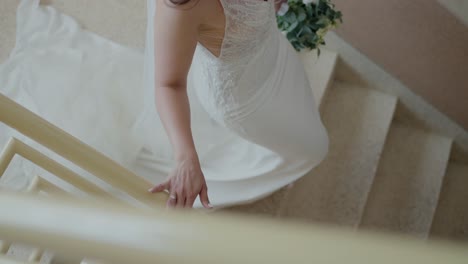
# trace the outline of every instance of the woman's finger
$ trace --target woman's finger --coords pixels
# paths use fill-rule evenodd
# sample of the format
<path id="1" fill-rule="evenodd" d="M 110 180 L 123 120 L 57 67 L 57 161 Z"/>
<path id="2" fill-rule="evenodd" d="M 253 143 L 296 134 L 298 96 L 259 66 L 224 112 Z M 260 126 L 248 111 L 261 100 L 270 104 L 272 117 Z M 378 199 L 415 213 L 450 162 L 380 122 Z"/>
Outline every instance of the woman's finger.
<path id="1" fill-rule="evenodd" d="M 176 206 L 178 198 L 176 192 L 171 192 L 171 194 L 170 194 L 168 199 L 167 202 L 166 206 L 172 208 L 174 208 Z"/>
<path id="2" fill-rule="evenodd" d="M 182 191 L 178 191 L 180 192 L 177 192 L 177 201 L 176 208 L 183 208 L 185 205 L 186 198 L 183 192 Z"/>
<path id="3" fill-rule="evenodd" d="M 168 181 L 165 182 L 160 184 L 153 187 L 148 190 L 148 191 L 152 193 L 156 193 L 161 192 L 165 190 L 169 190 L 170 186 L 170 182 Z"/>
<path id="4" fill-rule="evenodd" d="M 200 193 L 200 198 L 201 202 L 206 209 L 211 209 L 213 208 L 209 201 L 207 190 L 208 192 L 208 189 L 206 183 L 205 183 Z"/>
<path id="5" fill-rule="evenodd" d="M 185 206 L 185 208 L 192 208 L 195 201 L 197 197 L 197 195 L 189 195 L 191 196 L 187 196 Z"/>

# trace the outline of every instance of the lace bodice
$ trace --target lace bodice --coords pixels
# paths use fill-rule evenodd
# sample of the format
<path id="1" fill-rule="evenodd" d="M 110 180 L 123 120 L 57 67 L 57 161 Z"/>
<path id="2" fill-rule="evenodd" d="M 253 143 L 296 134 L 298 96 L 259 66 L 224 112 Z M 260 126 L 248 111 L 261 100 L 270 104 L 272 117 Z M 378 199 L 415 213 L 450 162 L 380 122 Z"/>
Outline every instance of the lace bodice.
<path id="1" fill-rule="evenodd" d="M 274 51 L 276 42 L 274 37 L 278 36 L 273 0 L 266 1 L 258 0 L 220 0 L 223 7 L 226 20 L 224 39 L 221 46 L 220 55 L 217 57 L 206 48 L 199 44 L 195 55 L 194 64 L 199 63 L 200 68 L 197 74 L 203 75 L 203 81 L 197 85 L 197 92 L 206 109 L 215 120 L 227 124 L 234 122 L 246 116 L 260 104 L 255 98 L 263 97 L 259 94 L 266 92 L 262 87 L 269 77 L 268 65 L 276 61 Z"/>
<path id="2" fill-rule="evenodd" d="M 224 37 L 221 48 L 219 59 L 226 60 L 234 60 L 239 58 L 239 54 L 243 54 L 247 51 L 254 52 L 271 28 L 271 23 L 274 16 L 271 11 L 273 0 L 268 1 L 258 0 L 219 0 L 223 7 L 226 20 Z"/>

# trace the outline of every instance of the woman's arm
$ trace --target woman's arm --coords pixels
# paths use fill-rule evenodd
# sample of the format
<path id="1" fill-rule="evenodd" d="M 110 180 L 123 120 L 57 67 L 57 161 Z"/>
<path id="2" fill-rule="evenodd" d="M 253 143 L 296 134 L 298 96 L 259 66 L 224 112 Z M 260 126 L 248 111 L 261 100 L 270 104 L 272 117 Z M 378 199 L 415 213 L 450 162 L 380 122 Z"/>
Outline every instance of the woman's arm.
<path id="1" fill-rule="evenodd" d="M 195 148 L 191 133 L 190 124 L 190 112 L 187 94 L 187 77 L 190 67 L 197 42 L 199 20 L 196 13 L 193 9 L 189 10 L 179 10 L 178 8 L 166 6 L 162 1 L 157 1 L 163 3 L 158 5 L 158 12 L 155 17 L 155 40 L 154 44 L 155 52 L 155 93 L 157 109 L 173 147 L 175 159 L 181 159 L 188 155 L 192 156 L 196 155 Z"/>
<path id="2" fill-rule="evenodd" d="M 170 191 L 171 197 L 168 202 L 168 206 L 185 207 L 192 207 L 195 200 L 199 194 L 205 207 L 209 207 L 206 184 L 199 162 L 192 135 L 190 121 L 190 109 L 187 91 L 187 77 L 197 43 L 198 29 L 202 18 L 202 14 L 198 7 L 185 8 L 173 7 L 166 5 L 165 0 L 157 0 L 157 13 L 155 17 L 155 40 L 154 44 L 155 50 L 155 98 L 157 110 L 172 145 L 177 166 L 171 174 L 168 181 L 153 188 L 151 192 L 158 192 L 166 189 Z"/>

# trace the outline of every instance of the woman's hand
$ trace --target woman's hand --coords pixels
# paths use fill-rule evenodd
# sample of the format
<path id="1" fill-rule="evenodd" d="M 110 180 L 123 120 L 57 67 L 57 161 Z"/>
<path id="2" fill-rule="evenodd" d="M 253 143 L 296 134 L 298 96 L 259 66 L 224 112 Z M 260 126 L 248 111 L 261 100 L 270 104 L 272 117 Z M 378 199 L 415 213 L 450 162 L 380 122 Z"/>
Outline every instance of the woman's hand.
<path id="1" fill-rule="evenodd" d="M 152 188 L 149 191 L 153 193 L 161 192 L 165 190 L 169 190 L 170 196 L 167 202 L 167 207 L 188 208 L 192 208 L 196 198 L 200 195 L 200 199 L 204 207 L 208 209 L 212 208 L 209 201 L 206 182 L 200 166 L 198 158 L 194 157 L 189 158 L 183 158 L 178 160 L 176 168 L 171 173 L 167 181 Z"/>

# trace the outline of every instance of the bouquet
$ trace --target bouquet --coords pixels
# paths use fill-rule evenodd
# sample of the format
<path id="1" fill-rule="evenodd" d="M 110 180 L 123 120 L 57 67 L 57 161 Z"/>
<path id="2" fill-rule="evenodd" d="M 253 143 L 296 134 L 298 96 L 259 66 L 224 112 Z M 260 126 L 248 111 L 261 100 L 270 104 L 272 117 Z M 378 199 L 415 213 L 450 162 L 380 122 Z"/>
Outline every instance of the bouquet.
<path id="1" fill-rule="evenodd" d="M 329 0 L 288 0 L 283 2 L 277 13 L 277 21 L 279 29 L 285 34 L 287 38 L 296 50 L 299 51 L 303 49 L 317 49 L 318 55 L 320 55 L 320 46 L 325 44 L 324 37 L 328 31 L 342 23 L 342 12 L 335 10 L 335 5 Z"/>

